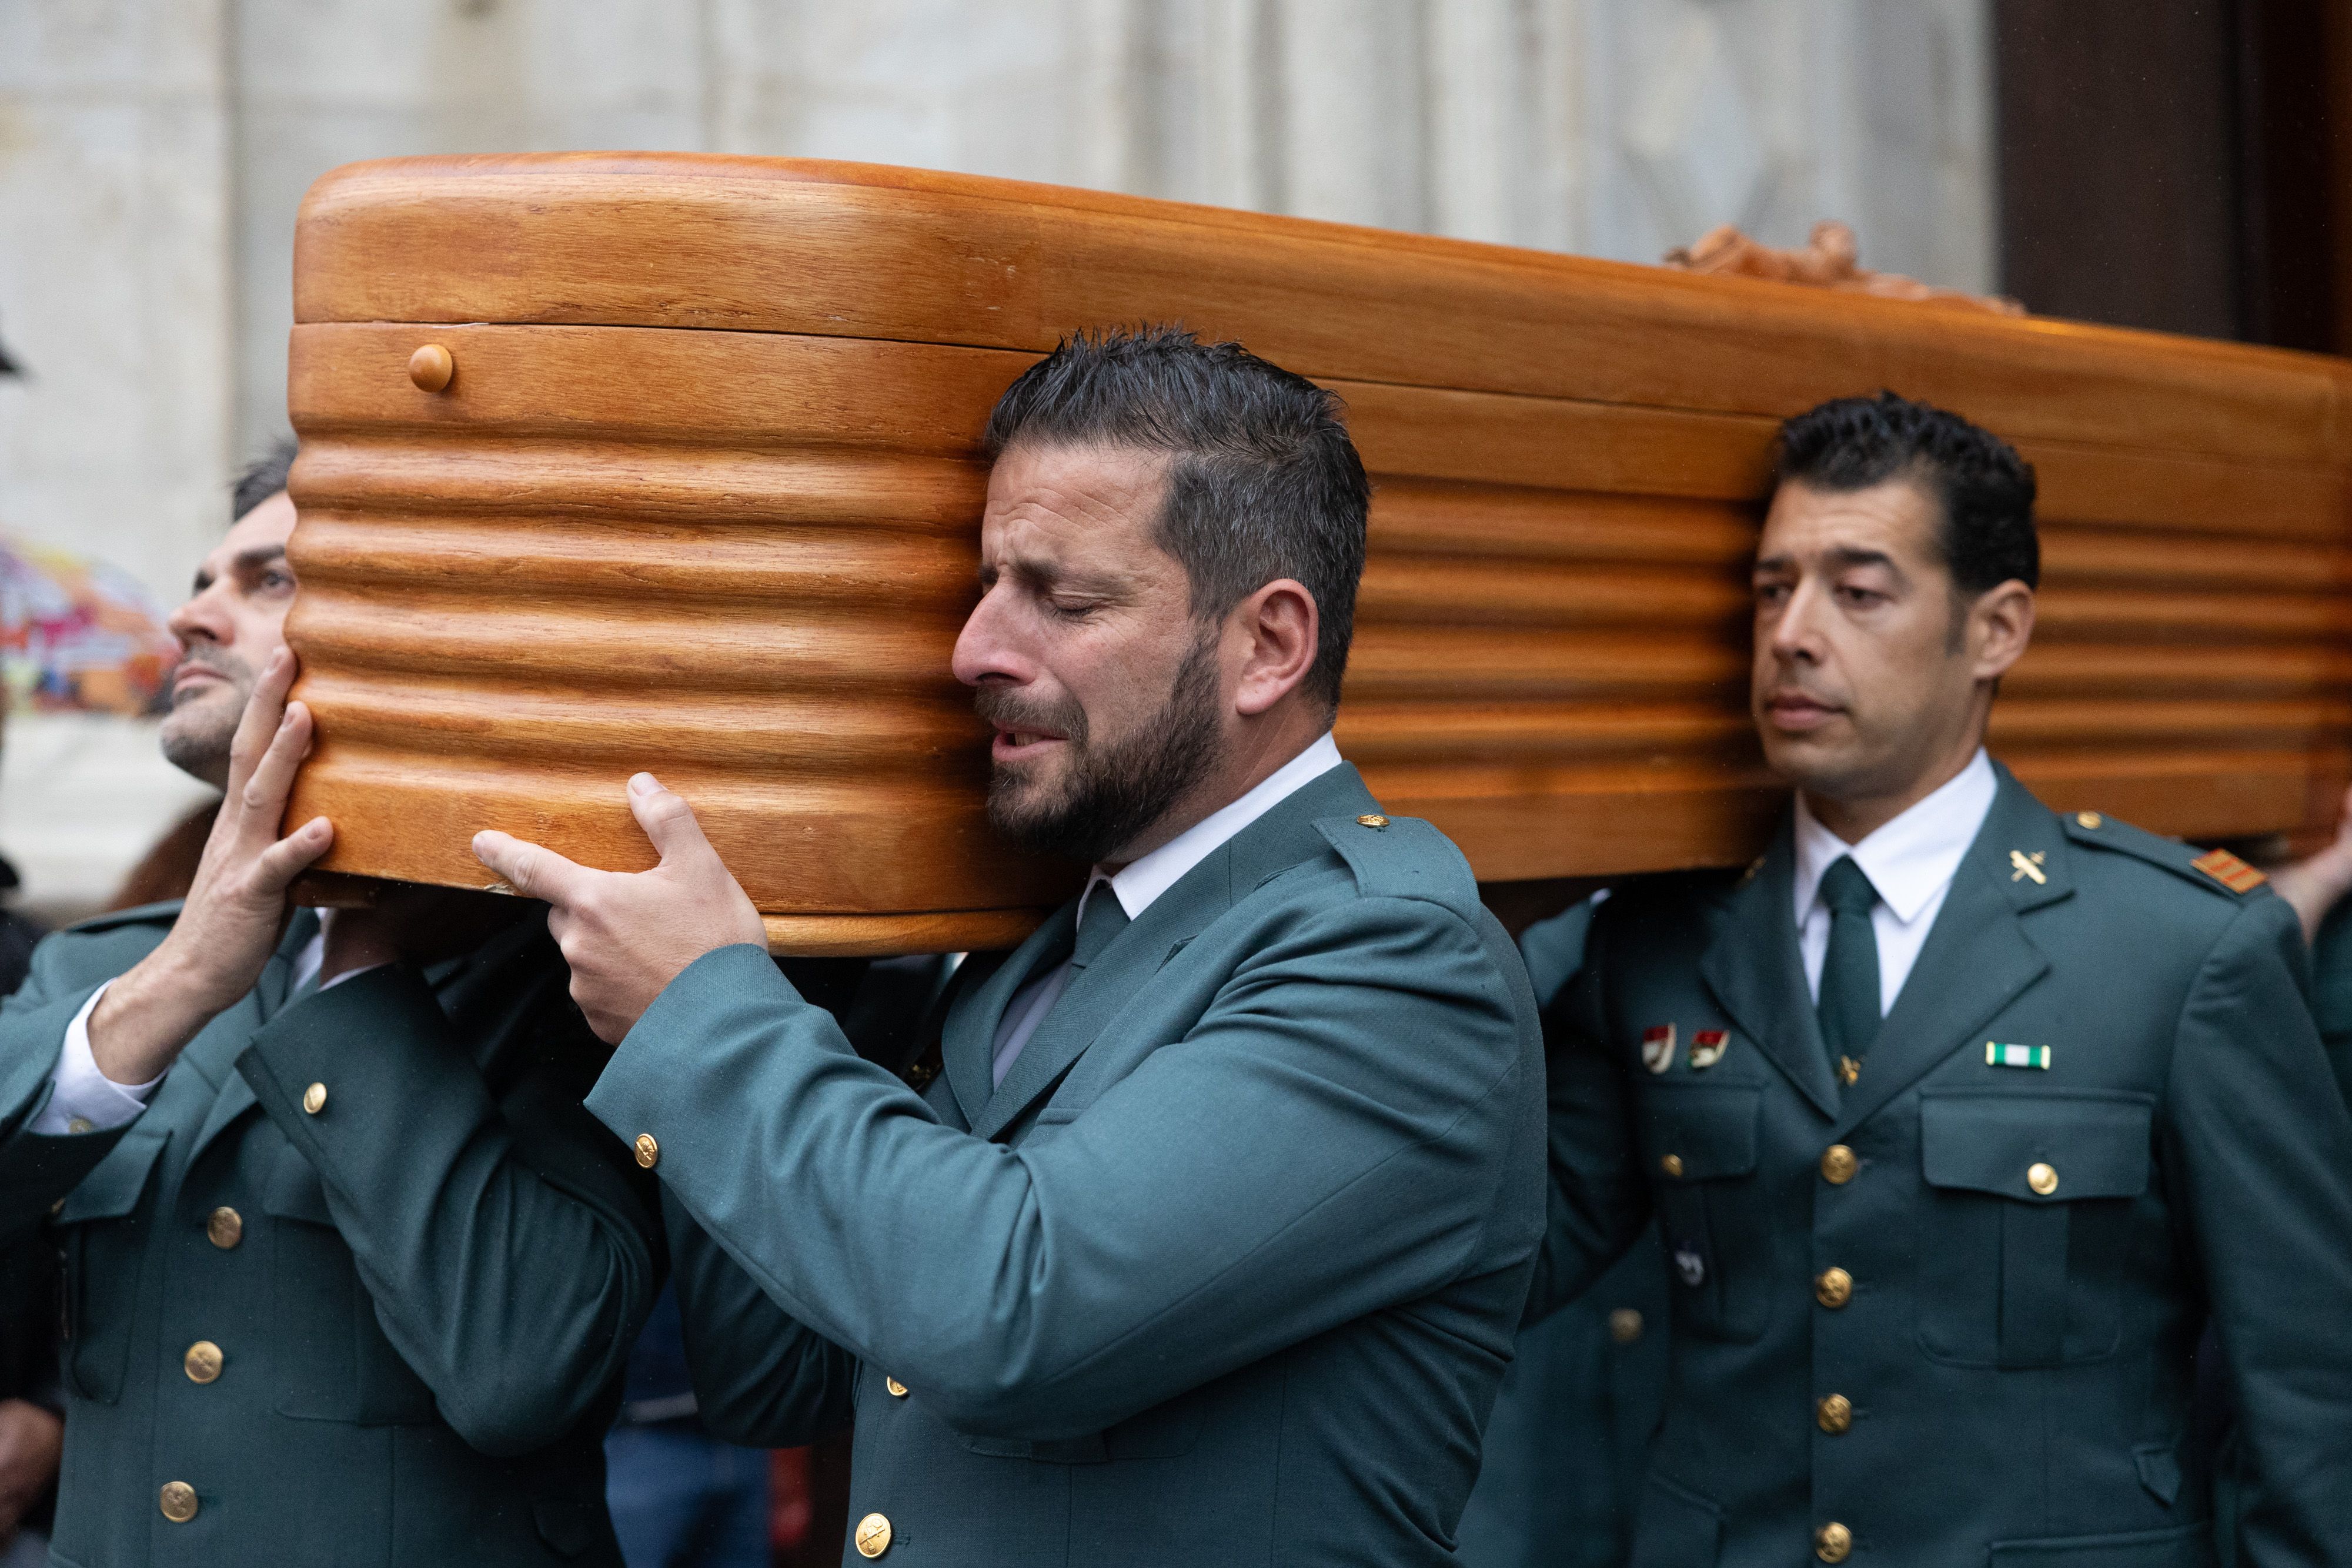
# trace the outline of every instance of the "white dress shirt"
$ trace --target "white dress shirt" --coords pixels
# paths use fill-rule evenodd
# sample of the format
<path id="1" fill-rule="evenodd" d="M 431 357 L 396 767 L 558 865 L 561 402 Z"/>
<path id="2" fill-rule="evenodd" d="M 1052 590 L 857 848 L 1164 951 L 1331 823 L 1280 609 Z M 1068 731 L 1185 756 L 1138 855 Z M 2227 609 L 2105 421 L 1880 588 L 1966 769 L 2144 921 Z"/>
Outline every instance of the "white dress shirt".
<path id="1" fill-rule="evenodd" d="M 89 1019 L 109 987 L 102 984 L 87 1000 L 68 1026 L 49 1100 L 29 1126 L 37 1135 L 59 1136 L 112 1130 L 135 1119 L 145 1108 L 164 1074 L 140 1085 L 121 1085 L 106 1077 L 95 1063 L 88 1030 Z M 320 928 L 296 957 L 287 994 L 299 992 L 321 971 L 325 954 L 325 931 L 333 911 L 320 911 Z M 349 970 L 320 988 L 329 988 L 380 965 Z"/>
<path id="2" fill-rule="evenodd" d="M 1794 913 L 1808 987 L 1817 1002 L 1832 915 L 1818 895 L 1821 880 L 1841 856 L 1851 855 L 1879 894 L 1872 916 L 1878 957 L 1882 1018 L 1891 1009 L 1918 956 L 1965 852 L 1979 831 L 1997 793 L 1997 780 L 1987 753 L 1980 747 L 1967 766 L 1947 783 L 1851 847 L 1814 819 L 1800 791 L 1795 807 Z"/>
<path id="3" fill-rule="evenodd" d="M 1081 923 L 1098 885 L 1107 884 L 1131 922 L 1189 871 L 1297 790 L 1343 762 L 1332 736 L 1328 732 L 1247 792 L 1114 873 L 1096 866 L 1080 903 L 1077 918 Z M 998 1085 L 1069 982 L 1072 968 L 1066 961 L 1024 984 L 1009 1003 L 1001 1020 L 992 1052 L 993 1082 Z"/>

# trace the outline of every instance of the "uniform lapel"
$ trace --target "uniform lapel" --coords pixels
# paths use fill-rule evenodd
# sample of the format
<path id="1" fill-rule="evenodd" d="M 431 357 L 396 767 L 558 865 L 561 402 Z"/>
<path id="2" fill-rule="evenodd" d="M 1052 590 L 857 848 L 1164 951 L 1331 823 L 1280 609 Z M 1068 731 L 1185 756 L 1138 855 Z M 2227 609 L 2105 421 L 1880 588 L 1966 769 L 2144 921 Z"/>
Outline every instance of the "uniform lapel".
<path id="1" fill-rule="evenodd" d="M 2050 812 L 1998 764 L 1999 787 L 1993 804 L 1961 863 L 1916 961 L 1864 1062 L 1861 1077 L 1845 1093 L 1840 1128 L 1858 1125 L 1961 1046 L 1973 1040 L 1979 1028 L 2050 968 L 2048 959 L 2026 935 L 2023 915 L 2072 895 L 2065 836 Z"/>
<path id="2" fill-rule="evenodd" d="M 1352 766 L 1342 764 L 1304 785 L 1195 865 L 1125 929 L 1090 967 L 1080 972 L 1032 1037 L 980 1115 L 972 1118 L 972 1132 L 980 1137 L 994 1137 L 1052 1090 L 1107 1025 L 1178 949 L 1265 881 L 1302 862 L 1331 852 L 1313 825 L 1318 818 L 1373 812 L 1379 807 Z M 999 1000 L 992 1010 L 973 1009 L 989 1019 L 989 1041 L 1004 1003 Z"/>
<path id="3" fill-rule="evenodd" d="M 1699 963 L 1702 977 L 1724 1009 L 1825 1117 L 1837 1116 L 1839 1094 L 1822 1042 L 1799 953 L 1793 907 L 1794 862 L 1792 818 L 1786 812 L 1759 867 L 1730 894 L 1716 934 Z"/>
<path id="4" fill-rule="evenodd" d="M 258 1103 L 255 1093 L 242 1075 L 233 1073 L 213 1102 L 191 1150 L 190 1160 L 191 1166 L 218 1134 Z"/>
<path id="5" fill-rule="evenodd" d="M 1139 983 L 1148 977 L 1166 951 L 1154 934 L 1175 890 L 1171 889 L 1124 930 L 1085 968 L 1078 970 L 1012 1064 L 1004 1079 L 972 1124 L 972 1133 L 982 1138 L 994 1137 L 1053 1087 L 1118 1009 L 1131 999 Z"/>
<path id="6" fill-rule="evenodd" d="M 320 928 L 317 915 L 310 909 L 298 909 L 252 991 L 210 1026 L 184 1052 L 183 1060 L 215 1088 L 216 1092 L 189 1152 L 188 1162 L 191 1167 L 213 1140 L 258 1103 L 256 1095 L 234 1063 L 258 1029 L 284 1006 L 295 962 Z"/>
<path id="7" fill-rule="evenodd" d="M 1068 956 L 1072 946 L 1077 900 L 1073 899 L 1059 909 L 975 988 L 961 989 L 944 1023 L 941 1039 L 942 1070 L 967 1125 L 976 1129 L 995 1093 L 993 1080 L 993 1045 L 1003 1014 L 1014 995 L 1027 981 Z"/>

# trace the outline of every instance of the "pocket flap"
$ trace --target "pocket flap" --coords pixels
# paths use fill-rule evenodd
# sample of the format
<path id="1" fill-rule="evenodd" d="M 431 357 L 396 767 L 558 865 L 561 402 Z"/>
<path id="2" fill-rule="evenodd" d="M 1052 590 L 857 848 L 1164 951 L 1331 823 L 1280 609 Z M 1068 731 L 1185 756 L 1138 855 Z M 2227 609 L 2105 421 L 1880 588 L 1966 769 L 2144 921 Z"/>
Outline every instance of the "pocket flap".
<path id="1" fill-rule="evenodd" d="M 170 1137 L 168 1129 L 149 1131 L 134 1128 L 68 1194 L 55 1218 L 59 1225 L 126 1217 L 136 1208 L 153 1166 Z"/>
<path id="2" fill-rule="evenodd" d="M 1113 1457 L 1101 1432 L 1066 1439 L 1035 1440 L 958 1433 L 966 1449 L 985 1457 L 1016 1458 L 1059 1464 L 1087 1464 L 1106 1463 Z"/>
<path id="3" fill-rule="evenodd" d="M 2117 1092 L 2086 1092 L 2072 1093 L 1929 1093 L 1922 1100 L 1922 1150 L 1925 1179 L 1934 1186 L 1986 1192 L 2028 1203 L 2055 1203 L 2076 1199 L 2136 1197 L 2147 1189 L 2151 1158 L 2152 1097 Z"/>
<path id="4" fill-rule="evenodd" d="M 1647 1153 L 1646 1169 L 1673 1180 L 1689 1181 L 1746 1176 L 1756 1170 L 1763 1091 L 1759 1084 L 1660 1084 L 1648 1085 L 1641 1099 L 1642 1134 Z"/>

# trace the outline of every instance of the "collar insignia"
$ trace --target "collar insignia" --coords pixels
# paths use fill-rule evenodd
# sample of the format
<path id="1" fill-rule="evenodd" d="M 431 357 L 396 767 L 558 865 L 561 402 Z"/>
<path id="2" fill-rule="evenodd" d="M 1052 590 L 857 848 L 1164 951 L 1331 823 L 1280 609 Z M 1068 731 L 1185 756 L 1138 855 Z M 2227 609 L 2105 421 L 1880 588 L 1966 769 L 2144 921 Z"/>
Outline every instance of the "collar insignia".
<path id="1" fill-rule="evenodd" d="M 2010 861 L 2014 869 L 2011 877 L 2013 883 L 2029 877 L 2037 884 L 2046 884 L 2046 876 L 2042 868 L 2047 852 L 2028 852 L 2014 849 L 2010 852 Z"/>

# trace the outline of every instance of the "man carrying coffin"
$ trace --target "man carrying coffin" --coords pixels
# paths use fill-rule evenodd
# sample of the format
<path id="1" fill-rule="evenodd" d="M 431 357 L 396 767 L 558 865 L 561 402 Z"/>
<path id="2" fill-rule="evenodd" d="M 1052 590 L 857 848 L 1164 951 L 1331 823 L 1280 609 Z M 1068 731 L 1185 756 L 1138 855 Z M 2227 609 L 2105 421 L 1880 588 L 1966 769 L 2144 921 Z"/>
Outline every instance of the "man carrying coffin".
<path id="1" fill-rule="evenodd" d="M 290 448 L 240 483 L 235 521 L 172 622 L 184 649 L 162 737 L 168 758 L 226 792 L 187 900 L 101 917 L 45 939 L 0 1018 L 0 1240 L 44 1230 L 63 1259 L 64 1458 L 51 1548 L 66 1564 L 619 1564 L 604 1499 L 601 1439 L 617 1405 L 627 1348 L 659 1282 L 656 1197 L 578 1103 L 602 1051 L 572 1007 L 541 914 L 508 899 L 411 891 L 368 911 L 289 910 L 287 885 L 332 841 L 324 818 L 278 835 L 291 779 L 311 735 L 281 631 L 296 586 L 284 555 L 296 517 L 285 486 Z"/>
<path id="2" fill-rule="evenodd" d="M 1424 822 L 1386 816 L 1330 740 L 1365 538 L 1364 471 L 1328 393 L 1237 349 L 1157 329 L 1074 338 L 1013 384 L 992 415 L 979 598 L 954 657 L 995 736 L 992 815 L 1004 831 L 1095 865 L 1087 892 L 1002 962 L 968 964 L 944 1023 L 944 1070 L 921 1093 L 856 1057 L 826 1015 L 799 999 L 762 951 L 761 920 L 703 839 L 686 802 L 639 774 L 630 798 L 664 862 L 636 876 L 592 872 L 496 833 L 477 848 L 518 890 L 549 898 L 584 1011 L 618 1049 L 589 1105 L 662 1176 L 704 1417 L 736 1440 L 793 1443 L 856 1417 L 852 1551 L 927 1563 L 1444 1563 L 1517 1319 L 1542 1219 L 1540 1033 L 1525 971 L 1455 848 Z"/>
<path id="3" fill-rule="evenodd" d="M 1754 571 L 1753 709 L 1768 762 L 1797 792 L 1765 855 L 1748 870 L 1629 884 L 1598 909 L 1580 973 L 1549 1010 L 1554 1201 L 1531 1316 L 1571 1296 L 1657 1212 L 1674 1274 L 1671 1388 L 1635 1534 L 1641 1568 L 1763 1568 L 1805 1558 L 1922 1568 L 2189 1568 L 2215 1561 L 2205 1457 L 2190 1435 L 2191 1354 L 2210 1312 L 2237 1397 L 2244 1450 L 2238 1562 L 2250 1566 L 2352 1563 L 2352 1125 L 2305 1006 L 2295 915 L 2240 861 L 2149 835 L 2095 810 L 2052 813 L 1982 749 L 1994 693 L 2031 637 L 2039 567 L 2032 472 L 2006 444 L 1953 415 L 1890 395 L 1831 402 L 1789 423 Z"/>

